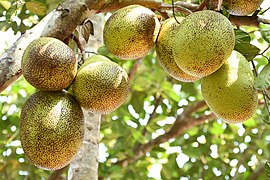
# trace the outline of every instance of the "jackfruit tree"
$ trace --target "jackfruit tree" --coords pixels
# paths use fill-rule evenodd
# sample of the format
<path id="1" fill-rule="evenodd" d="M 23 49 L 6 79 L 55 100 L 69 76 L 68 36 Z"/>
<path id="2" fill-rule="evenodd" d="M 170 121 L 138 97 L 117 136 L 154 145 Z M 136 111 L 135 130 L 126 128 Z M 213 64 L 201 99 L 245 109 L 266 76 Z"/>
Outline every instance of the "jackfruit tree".
<path id="1" fill-rule="evenodd" d="M 270 74 L 270 0 L 106 0 L 5 0 L 0 2 L 0 92 L 0 179 L 47 179 L 51 180 L 70 179 L 212 179 L 270 179 L 270 173 L 270 106 Z"/>

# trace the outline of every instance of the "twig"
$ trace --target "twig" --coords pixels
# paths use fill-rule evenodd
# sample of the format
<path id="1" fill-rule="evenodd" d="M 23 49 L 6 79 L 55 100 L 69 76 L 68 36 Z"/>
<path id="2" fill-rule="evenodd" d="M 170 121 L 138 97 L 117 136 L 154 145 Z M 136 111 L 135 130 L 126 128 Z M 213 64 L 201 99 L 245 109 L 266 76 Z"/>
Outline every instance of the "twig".
<path id="1" fill-rule="evenodd" d="M 182 12 L 184 14 L 188 15 L 192 13 L 192 11 L 182 6 L 178 5 L 175 3 L 173 4 L 162 4 L 160 7 L 161 10 L 172 10 L 174 14 L 177 10 L 177 12 Z"/>
<path id="2" fill-rule="evenodd" d="M 137 61 L 136 59 L 133 65 L 133 66 L 129 72 L 128 76 L 130 80 L 133 79 L 138 69 L 138 68 L 142 61 L 142 59 L 138 59 Z"/>
<path id="3" fill-rule="evenodd" d="M 175 15 L 175 9 L 174 0 L 172 0 L 172 8 L 173 16 L 175 20 L 179 25 L 180 23 L 177 19 Z"/>
<path id="4" fill-rule="evenodd" d="M 249 179 L 250 180 L 257 180 L 259 178 L 260 174 L 264 172 L 264 164 L 261 164 L 251 176 Z"/>
<path id="5" fill-rule="evenodd" d="M 266 52 L 267 52 L 270 47 L 270 44 L 265 50 L 258 54 L 258 55 L 262 55 Z"/>
<path id="6" fill-rule="evenodd" d="M 266 111 L 267 109 L 268 117 L 270 117 L 270 110 L 268 105 L 267 96 L 267 95 L 264 91 L 262 92 L 265 105 Z M 256 78 L 258 75 L 258 74 L 254 61 L 253 60 L 251 61 L 255 74 Z M 270 119 L 268 118 L 269 119 L 265 122 L 270 123 Z"/>
<path id="7" fill-rule="evenodd" d="M 261 14 L 263 14 L 269 10 L 270 10 L 270 7 L 267 8 L 267 9 L 260 13 Z"/>
<path id="8" fill-rule="evenodd" d="M 72 34 L 71 36 L 70 34 L 70 38 L 75 42 L 77 46 L 83 54 L 84 51 L 85 53 L 85 51 L 80 41 L 76 36 Z"/>
<path id="9" fill-rule="evenodd" d="M 69 166 L 66 166 L 58 170 L 55 170 L 48 178 L 48 180 L 63 180 L 63 178 L 61 178 L 61 175 L 66 171 Z"/>
<path id="10" fill-rule="evenodd" d="M 198 6 L 197 11 L 201 11 L 202 10 L 206 7 L 210 0 L 203 0 L 203 2 Z"/>

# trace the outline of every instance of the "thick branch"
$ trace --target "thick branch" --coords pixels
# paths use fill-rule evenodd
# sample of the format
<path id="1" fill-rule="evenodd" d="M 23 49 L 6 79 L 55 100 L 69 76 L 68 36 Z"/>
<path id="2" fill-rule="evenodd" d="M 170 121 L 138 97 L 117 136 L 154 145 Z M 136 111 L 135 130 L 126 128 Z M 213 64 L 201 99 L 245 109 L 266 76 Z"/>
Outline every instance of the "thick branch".
<path id="1" fill-rule="evenodd" d="M 208 115 L 203 115 L 197 118 L 192 117 L 192 113 L 196 112 L 200 109 L 206 107 L 206 103 L 204 101 L 200 101 L 186 108 L 184 112 L 180 115 L 177 118 L 174 124 L 170 130 L 164 134 L 149 142 L 145 144 L 140 146 L 140 148 L 136 149 L 134 149 L 134 156 L 123 160 L 118 162 L 117 164 L 121 166 L 125 167 L 134 162 L 141 157 L 147 152 L 151 151 L 152 148 L 162 143 L 166 142 L 170 139 L 174 138 L 178 136 L 187 130 L 195 126 L 202 124 L 207 121 L 208 121 L 213 119 L 217 117 L 212 113 Z"/>

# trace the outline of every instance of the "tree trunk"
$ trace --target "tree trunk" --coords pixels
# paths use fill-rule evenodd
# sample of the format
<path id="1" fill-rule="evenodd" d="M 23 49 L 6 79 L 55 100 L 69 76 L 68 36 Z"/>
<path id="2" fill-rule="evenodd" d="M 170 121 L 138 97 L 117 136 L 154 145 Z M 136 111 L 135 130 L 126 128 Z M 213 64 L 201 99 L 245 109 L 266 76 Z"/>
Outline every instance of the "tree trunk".
<path id="1" fill-rule="evenodd" d="M 71 163 L 68 172 L 68 180 L 85 180 L 87 179 L 92 180 L 98 180 L 98 150 L 100 134 L 100 123 L 101 115 L 97 114 L 93 114 L 88 111 L 84 110 L 85 122 L 85 135 L 83 144 L 81 148 L 75 158 Z M 90 19 L 93 24 L 94 30 L 94 36 L 89 37 L 89 43 L 85 43 L 84 39 L 80 38 L 80 42 L 82 42 L 83 49 L 87 49 L 87 51 L 96 52 L 98 48 L 103 45 L 103 33 L 104 17 L 101 13 L 97 15 L 93 16 Z"/>
<path id="2" fill-rule="evenodd" d="M 100 118 L 101 116 L 97 114 L 93 114 L 87 111 L 84 111 L 85 119 L 85 137 L 82 145 L 81 148 L 75 158 L 70 164 L 70 166 L 68 172 L 68 180 L 97 180 L 98 178 L 98 150 L 100 130 Z"/>

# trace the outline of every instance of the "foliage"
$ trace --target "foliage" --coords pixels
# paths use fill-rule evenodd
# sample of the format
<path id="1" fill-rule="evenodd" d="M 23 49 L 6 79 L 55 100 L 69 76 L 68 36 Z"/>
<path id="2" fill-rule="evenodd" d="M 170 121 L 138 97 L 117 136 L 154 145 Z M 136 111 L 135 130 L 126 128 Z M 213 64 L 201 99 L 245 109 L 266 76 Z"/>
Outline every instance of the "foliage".
<path id="1" fill-rule="evenodd" d="M 118 109 L 102 118 L 101 131 L 99 174 L 100 178 L 121 179 L 177 179 L 185 177 L 189 179 L 229 179 L 233 177 L 237 179 L 247 179 L 260 170 L 262 165 L 266 167 L 266 173 L 269 178 L 269 161 L 270 135 L 269 126 L 262 120 L 270 116 L 261 103 L 252 118 L 242 124 L 230 125 L 223 122 L 219 119 L 210 120 L 206 123 L 191 128 L 161 144 L 154 146 L 150 152 L 142 152 L 146 154 L 134 162 L 125 167 L 120 164 L 122 160 L 134 157 L 134 153 L 141 145 L 154 140 L 168 131 L 175 122 L 178 116 L 189 106 L 203 99 L 200 90 L 200 80 L 193 83 L 183 83 L 168 76 L 159 66 L 154 49 L 141 61 L 124 61 L 113 56 L 102 47 L 99 51 L 119 64 L 128 72 L 132 71 L 134 66 L 139 62 L 139 67 L 131 81 L 131 92 L 126 102 Z M 0 94 L 0 179 L 36 179 L 47 178 L 53 172 L 38 169 L 29 163 L 23 153 L 19 139 L 19 116 L 21 108 L 27 97 L 34 92 L 34 88 L 27 83 L 23 77 Z M 62 0 L 55 1 L 51 0 L 23 1 L 5 0 L 0 2 L 0 17 L 5 17 L 0 20 L 0 29 L 4 31 L 11 27 L 15 34 L 19 32 L 23 33 L 41 20 L 47 14 L 55 8 Z M 260 28 L 248 27 L 241 27 L 235 30 L 236 38 L 235 49 L 245 55 L 249 61 L 253 61 L 259 73 L 268 63 L 270 57 L 269 44 L 269 26 L 261 24 Z M 193 113 L 191 117 L 197 117 L 211 113 L 207 107 Z M 259 173 L 257 179 L 266 179 L 265 173 Z M 263 98 L 261 93 L 258 98 L 262 103 Z"/>

